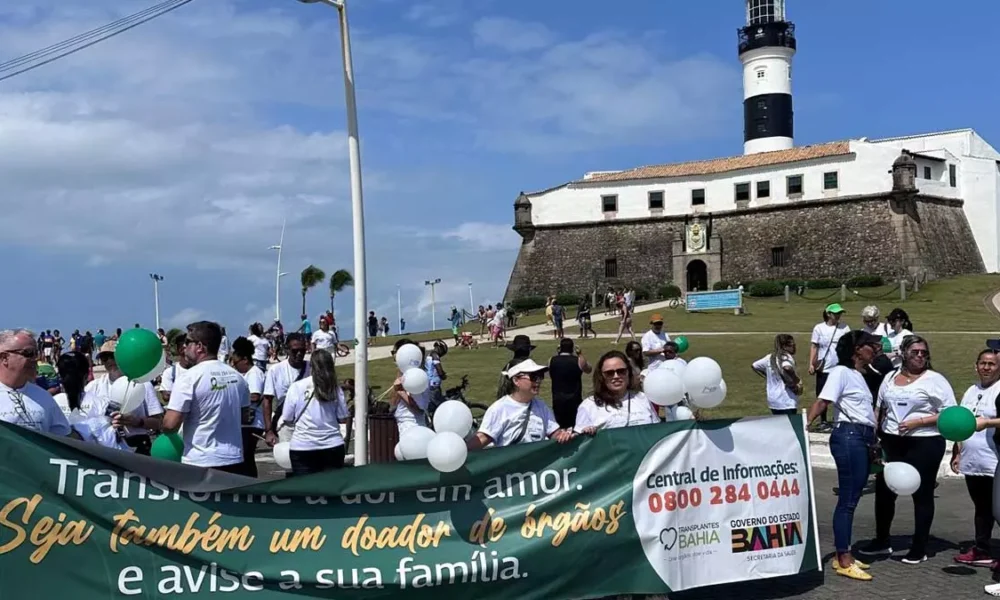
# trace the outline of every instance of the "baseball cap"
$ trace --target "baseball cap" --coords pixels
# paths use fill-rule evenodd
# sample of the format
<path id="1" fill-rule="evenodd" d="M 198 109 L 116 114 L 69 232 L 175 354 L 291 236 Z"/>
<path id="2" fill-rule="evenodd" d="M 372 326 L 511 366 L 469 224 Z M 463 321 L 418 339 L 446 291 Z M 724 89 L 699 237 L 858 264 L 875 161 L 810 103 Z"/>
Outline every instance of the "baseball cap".
<path id="1" fill-rule="evenodd" d="M 664 322 L 664 320 L 661 314 L 659 313 L 655 313 L 651 315 L 650 319 L 650 323 L 660 323 Z"/>
<path id="2" fill-rule="evenodd" d="M 870 305 L 863 308 L 861 315 L 863 319 L 876 319 L 880 317 L 880 312 L 877 306 L 873 305 Z"/>
<path id="3" fill-rule="evenodd" d="M 829 305 L 825 308 L 825 312 L 837 314 L 847 312 L 843 308 L 839 303 L 834 303 Z"/>
<path id="4" fill-rule="evenodd" d="M 542 373 L 548 370 L 548 367 L 538 364 L 531 359 L 528 359 L 518 363 L 503 373 L 507 377 L 511 379 L 518 375 L 523 374 Z"/>

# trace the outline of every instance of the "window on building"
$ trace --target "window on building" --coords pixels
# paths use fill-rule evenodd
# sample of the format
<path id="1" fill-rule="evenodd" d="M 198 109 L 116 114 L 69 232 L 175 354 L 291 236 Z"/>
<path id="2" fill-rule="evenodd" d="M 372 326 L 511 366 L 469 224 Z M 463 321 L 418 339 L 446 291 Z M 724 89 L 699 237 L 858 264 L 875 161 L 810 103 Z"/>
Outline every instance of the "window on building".
<path id="1" fill-rule="evenodd" d="M 766 100 L 762 99 L 758 99 L 756 102 L 757 109 L 760 111 L 766 111 L 767 109 L 767 104 Z"/>
<path id="2" fill-rule="evenodd" d="M 618 271 L 617 262 L 616 258 L 610 258 L 605 260 L 605 278 L 618 278 Z"/>
<path id="3" fill-rule="evenodd" d="M 764 24 L 774 21 L 775 17 L 775 3 L 771 0 L 751 0 L 748 5 L 749 19 L 751 25 Z"/>
<path id="4" fill-rule="evenodd" d="M 770 188 L 769 181 L 759 181 L 756 185 L 758 198 L 768 198 L 770 195 Z"/>
<path id="5" fill-rule="evenodd" d="M 803 194 L 803 175 L 791 175 L 786 177 L 786 193 L 789 195 L 799 195 Z"/>
<path id="6" fill-rule="evenodd" d="M 785 247 L 773 247 L 771 250 L 771 267 L 782 267 L 786 266 L 786 262 L 787 258 L 786 254 Z"/>
<path id="7" fill-rule="evenodd" d="M 648 193 L 648 205 L 650 210 L 658 210 L 664 208 L 664 191 L 652 191 Z"/>
<path id="8" fill-rule="evenodd" d="M 931 173 L 932 173 L 931 167 L 927 166 L 923 166 L 923 178 L 926 179 L 930 180 L 932 177 Z"/>
<path id="9" fill-rule="evenodd" d="M 823 174 L 823 190 L 835 190 L 839 188 L 839 179 L 838 172 L 828 172 Z"/>
<path id="10" fill-rule="evenodd" d="M 756 71 L 757 78 L 760 79 L 764 78 L 766 74 L 766 70 L 764 69 L 760 69 Z"/>
<path id="11" fill-rule="evenodd" d="M 952 164 L 953 165 L 949 165 L 949 182 L 951 187 L 957 187 L 957 171 L 956 166 Z"/>
<path id="12" fill-rule="evenodd" d="M 606 195 L 601 197 L 602 205 L 602 211 L 606 213 L 613 212 L 617 212 L 617 205 L 618 199 L 617 195 Z"/>
<path id="13" fill-rule="evenodd" d="M 746 201 L 750 200 L 750 183 L 735 183 L 735 201 Z"/>
<path id="14" fill-rule="evenodd" d="M 694 189 L 691 193 L 691 205 L 705 205 L 705 189 Z"/>

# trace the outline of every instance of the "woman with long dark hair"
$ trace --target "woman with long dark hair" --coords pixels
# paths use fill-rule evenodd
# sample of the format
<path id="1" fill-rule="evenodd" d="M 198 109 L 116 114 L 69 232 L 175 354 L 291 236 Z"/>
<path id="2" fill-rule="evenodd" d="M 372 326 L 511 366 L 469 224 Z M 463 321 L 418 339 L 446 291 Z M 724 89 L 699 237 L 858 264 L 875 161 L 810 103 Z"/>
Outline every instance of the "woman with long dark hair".
<path id="1" fill-rule="evenodd" d="M 840 304 L 835 303 L 827 306 L 824 310 L 822 316 L 823 321 L 814 327 L 810 338 L 809 375 L 816 375 L 816 391 L 817 397 L 825 386 L 829 371 L 838 364 L 837 351 L 837 343 L 850 329 L 841 319 L 845 311 Z M 825 410 L 820 416 L 820 430 L 827 431 L 831 430 Z"/>
<path id="2" fill-rule="evenodd" d="M 880 440 L 888 462 L 907 462 L 917 470 L 921 478 L 920 486 L 913 496 L 915 528 L 910 548 L 902 562 L 906 564 L 918 564 L 927 560 L 926 551 L 935 510 L 934 491 L 938 471 L 945 452 L 946 442 L 937 429 L 938 416 L 943 409 L 957 405 L 951 385 L 944 376 L 932 369 L 929 345 L 922 337 L 911 335 L 903 340 L 900 347 L 901 367 L 886 377 L 879 391 Z M 876 478 L 875 512 L 876 538 L 859 552 L 868 555 L 887 555 L 893 552 L 890 543 L 890 532 L 895 513 L 896 495 L 886 484 L 884 474 L 880 472 Z"/>
<path id="3" fill-rule="evenodd" d="M 120 431 L 112 426 L 111 420 L 105 415 L 86 414 L 84 407 L 100 401 L 92 393 L 85 390 L 90 367 L 88 357 L 80 352 L 73 351 L 60 355 L 56 367 L 60 377 L 61 393 L 56 396 L 56 402 L 62 406 L 63 401 L 67 404 L 63 409 L 68 415 L 73 412 L 75 416 L 71 422 L 71 427 L 83 440 L 110 448 L 129 451 L 130 447 L 125 442 Z"/>
<path id="4" fill-rule="evenodd" d="M 630 378 L 630 389 L 637 391 L 641 390 L 642 380 L 647 373 L 646 362 L 641 343 L 633 339 L 627 343 L 624 349 L 624 354 L 627 358 L 634 372 L 634 377 Z"/>
<path id="5" fill-rule="evenodd" d="M 581 433 L 592 433 L 599 429 L 624 427 L 656 423 L 660 422 L 659 416 L 655 413 L 650 402 L 643 392 L 633 390 L 633 381 L 638 379 L 638 375 L 630 364 L 628 357 L 620 351 L 612 350 L 601 356 L 597 363 L 593 377 L 593 395 L 584 400 L 578 409 L 574 431 Z"/>
<path id="6" fill-rule="evenodd" d="M 266 373 L 271 352 L 271 345 L 264 333 L 263 324 L 256 322 L 250 325 L 249 330 L 250 335 L 246 338 L 254 345 L 253 363 L 256 366 Z"/>
<path id="7" fill-rule="evenodd" d="M 891 347 L 891 351 L 887 353 L 895 368 L 900 368 L 903 361 L 903 356 L 901 352 L 901 347 L 904 340 L 908 337 L 913 335 L 913 326 L 905 310 L 898 308 L 894 308 L 889 314 L 886 319 L 888 326 L 886 327 L 885 335 L 889 340 Z"/>
<path id="8" fill-rule="evenodd" d="M 828 371 L 825 384 L 808 414 L 809 424 L 834 405 L 834 423 L 830 438 L 830 450 L 836 465 L 839 488 L 837 503 L 833 516 L 833 526 L 836 557 L 832 565 L 837 574 L 856 580 L 867 581 L 873 578 L 867 571 L 869 566 L 853 559 L 851 541 L 854 513 L 868 479 L 870 467 L 870 449 L 876 444 L 875 429 L 876 421 L 871 393 L 864 379 L 865 371 L 875 355 L 880 339 L 862 331 L 850 331 L 841 336 L 836 345 L 837 364 Z"/>
<path id="9" fill-rule="evenodd" d="M 780 415 L 794 414 L 797 410 L 798 400 L 802 392 L 802 383 L 795 369 L 794 356 L 796 352 L 796 345 L 793 336 L 786 334 L 779 334 L 775 337 L 773 352 L 752 364 L 752 370 L 766 379 L 767 403 L 773 415 Z"/>
<path id="10" fill-rule="evenodd" d="M 290 444 L 290 455 L 293 474 L 297 476 L 343 468 L 346 455 L 345 441 L 339 426 L 348 419 L 349 413 L 343 391 L 338 384 L 332 355 L 328 351 L 320 349 L 312 353 L 310 361 L 310 376 L 292 383 L 288 390 L 282 412 L 282 420 L 294 426 Z"/>

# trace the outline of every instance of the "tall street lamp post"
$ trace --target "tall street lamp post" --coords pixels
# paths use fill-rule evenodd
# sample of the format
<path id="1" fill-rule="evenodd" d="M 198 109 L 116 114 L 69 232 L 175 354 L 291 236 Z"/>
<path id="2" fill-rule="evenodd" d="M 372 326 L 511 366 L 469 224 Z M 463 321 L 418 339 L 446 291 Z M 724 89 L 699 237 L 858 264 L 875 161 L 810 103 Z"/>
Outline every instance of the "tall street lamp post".
<path id="1" fill-rule="evenodd" d="M 149 275 L 153 282 L 154 292 L 155 327 L 158 331 L 160 328 L 160 316 L 159 303 L 158 286 L 159 282 L 164 280 L 164 277 L 158 274 L 152 273 Z"/>
<path id="2" fill-rule="evenodd" d="M 425 286 L 430 286 L 431 290 L 431 301 L 432 331 L 436 331 L 436 313 L 435 304 L 436 306 L 435 287 L 436 285 L 441 283 L 442 279 L 438 278 L 433 280 L 425 280 Z"/>

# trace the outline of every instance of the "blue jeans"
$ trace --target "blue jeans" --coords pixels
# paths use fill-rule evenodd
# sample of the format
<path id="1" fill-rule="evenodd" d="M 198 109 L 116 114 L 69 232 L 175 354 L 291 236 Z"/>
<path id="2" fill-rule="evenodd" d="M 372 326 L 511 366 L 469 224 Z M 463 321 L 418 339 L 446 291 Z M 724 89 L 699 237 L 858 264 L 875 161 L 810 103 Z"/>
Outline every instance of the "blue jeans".
<path id="1" fill-rule="evenodd" d="M 837 467 L 838 481 L 838 499 L 833 518 L 833 525 L 835 546 L 838 553 L 850 552 L 851 547 L 851 538 L 854 513 L 868 479 L 870 469 L 868 447 L 876 441 L 874 428 L 864 425 L 848 423 L 837 423 L 830 437 L 830 449 Z"/>

